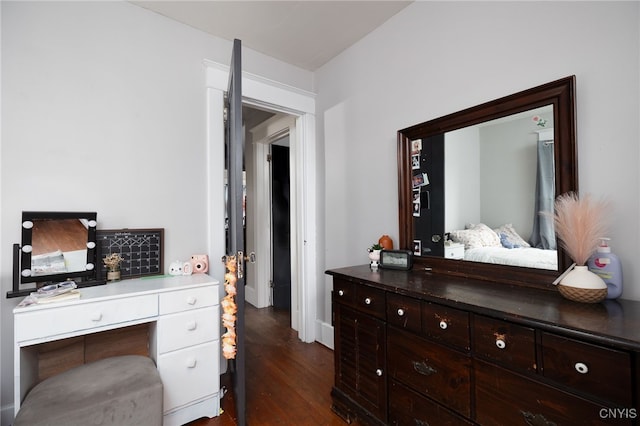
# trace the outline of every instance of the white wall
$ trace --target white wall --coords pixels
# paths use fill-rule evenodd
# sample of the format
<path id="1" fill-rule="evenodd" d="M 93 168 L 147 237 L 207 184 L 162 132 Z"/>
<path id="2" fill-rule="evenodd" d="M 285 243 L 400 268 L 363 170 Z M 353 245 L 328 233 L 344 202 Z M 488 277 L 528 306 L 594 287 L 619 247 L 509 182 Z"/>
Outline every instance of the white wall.
<path id="1" fill-rule="evenodd" d="M 207 179 L 205 59 L 221 63 L 229 63 L 232 44 L 125 2 L 2 2 L 2 129 L 0 174 L 2 207 L 0 261 L 1 299 L 1 383 L 0 405 L 3 410 L 2 424 L 8 424 L 12 401 L 13 354 L 12 309 L 20 299 L 6 299 L 4 295 L 11 287 L 11 244 L 20 240 L 20 215 L 23 210 L 83 210 L 98 211 L 99 228 L 165 227 L 165 263 L 207 250 Z M 244 70 L 305 90 L 312 90 L 313 77 L 311 73 L 243 48 Z M 213 167 L 224 167 L 221 157 Z"/>
<path id="2" fill-rule="evenodd" d="M 481 170 L 479 129 L 476 125 L 445 133 L 445 232 L 449 232 L 454 230 L 465 229 L 465 224 L 482 222 L 481 215 L 481 182 L 479 178 Z"/>
<path id="3" fill-rule="evenodd" d="M 535 131 L 537 126 L 531 119 L 532 115 L 511 121 L 480 127 L 481 159 L 481 217 L 483 222 L 492 228 L 496 228 L 505 224 L 511 223 L 517 231 L 527 241 L 533 228 L 535 213 L 536 176 L 537 172 L 537 153 L 538 135 Z"/>
<path id="4" fill-rule="evenodd" d="M 640 299 L 640 268 L 635 260 L 639 233 L 639 79 L 639 2 L 424 2 L 418 1 L 409 6 L 359 42 L 316 72 L 318 127 L 324 136 L 325 191 L 325 269 L 367 262 L 365 248 L 385 233 L 398 242 L 396 139 L 396 130 L 573 74 L 577 76 L 577 124 L 580 190 L 597 196 L 607 196 L 612 203 L 611 215 L 615 220 L 611 228 L 612 246 L 623 262 L 626 299 Z M 330 319 L 330 277 L 325 278 L 324 320 Z"/>

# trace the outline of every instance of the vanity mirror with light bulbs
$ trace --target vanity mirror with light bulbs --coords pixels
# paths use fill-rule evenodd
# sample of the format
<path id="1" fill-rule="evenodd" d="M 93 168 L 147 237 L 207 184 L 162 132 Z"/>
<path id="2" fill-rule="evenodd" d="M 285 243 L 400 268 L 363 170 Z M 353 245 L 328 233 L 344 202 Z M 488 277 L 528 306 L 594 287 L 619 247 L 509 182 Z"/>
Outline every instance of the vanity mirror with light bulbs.
<path id="1" fill-rule="evenodd" d="M 97 261 L 96 231 L 97 227 L 97 212 L 68 212 L 24 211 L 22 215 L 21 228 L 21 244 L 14 244 L 13 277 L 13 289 L 7 293 L 7 297 L 19 297 L 27 295 L 45 283 L 54 283 L 73 279 L 79 287 L 92 286 L 106 283 L 96 279 Z"/>
<path id="2" fill-rule="evenodd" d="M 399 248 L 414 252 L 416 267 L 449 274 L 547 288 L 571 263 L 562 248 L 556 244 L 552 217 L 554 200 L 557 195 L 578 190 L 575 97 L 575 76 L 570 76 L 403 129 L 398 132 Z M 491 242 L 476 243 L 478 238 L 491 237 Z M 473 250 L 484 244 L 493 250 Z M 525 253 L 518 258 L 512 259 L 516 253 Z M 460 251 L 460 244 L 469 250 Z"/>

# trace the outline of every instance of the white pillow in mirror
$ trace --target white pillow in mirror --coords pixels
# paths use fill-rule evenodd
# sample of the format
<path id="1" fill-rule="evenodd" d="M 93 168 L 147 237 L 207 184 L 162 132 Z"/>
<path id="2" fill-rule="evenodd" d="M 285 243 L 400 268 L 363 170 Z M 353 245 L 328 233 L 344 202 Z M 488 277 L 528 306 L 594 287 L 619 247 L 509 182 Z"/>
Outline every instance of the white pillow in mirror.
<path id="1" fill-rule="evenodd" d="M 484 224 L 470 224 L 466 230 L 457 230 L 450 232 L 450 236 L 453 241 L 465 244 L 465 249 L 468 249 L 484 247 L 499 247 L 501 244 L 499 235 L 486 225 Z"/>
<path id="2" fill-rule="evenodd" d="M 508 240 L 512 245 L 522 247 L 530 247 L 530 245 L 519 235 L 515 229 L 512 224 L 505 224 L 500 227 L 493 230 L 499 235 L 504 233 Z"/>

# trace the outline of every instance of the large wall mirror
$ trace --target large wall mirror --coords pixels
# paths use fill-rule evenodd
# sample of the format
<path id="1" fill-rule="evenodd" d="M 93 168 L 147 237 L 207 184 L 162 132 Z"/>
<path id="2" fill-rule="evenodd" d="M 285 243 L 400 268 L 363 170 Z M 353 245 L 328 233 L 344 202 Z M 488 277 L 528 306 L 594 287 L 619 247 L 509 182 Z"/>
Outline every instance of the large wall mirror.
<path id="1" fill-rule="evenodd" d="M 553 213 L 553 203 L 557 195 L 578 189 L 575 110 L 575 76 L 570 76 L 398 131 L 399 201 L 400 247 L 414 252 L 417 267 L 428 267 L 444 273 L 537 287 L 548 287 L 570 264 L 569 258 L 556 243 L 552 217 L 539 212 Z"/>

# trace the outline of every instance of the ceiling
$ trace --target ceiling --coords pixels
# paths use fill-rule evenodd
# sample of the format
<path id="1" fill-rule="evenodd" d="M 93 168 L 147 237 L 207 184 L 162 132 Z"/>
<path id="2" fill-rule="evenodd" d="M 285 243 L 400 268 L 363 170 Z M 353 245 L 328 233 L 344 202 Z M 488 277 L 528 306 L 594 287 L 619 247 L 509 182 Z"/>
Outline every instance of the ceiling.
<path id="1" fill-rule="evenodd" d="M 342 52 L 393 16 L 412 2 L 396 0 L 316 1 L 250 1 L 188 0 L 172 1 L 158 0 L 156 1 L 130 1 L 135 4 L 190 26 L 227 40 L 240 39 L 245 47 L 307 70 L 314 71 Z"/>

